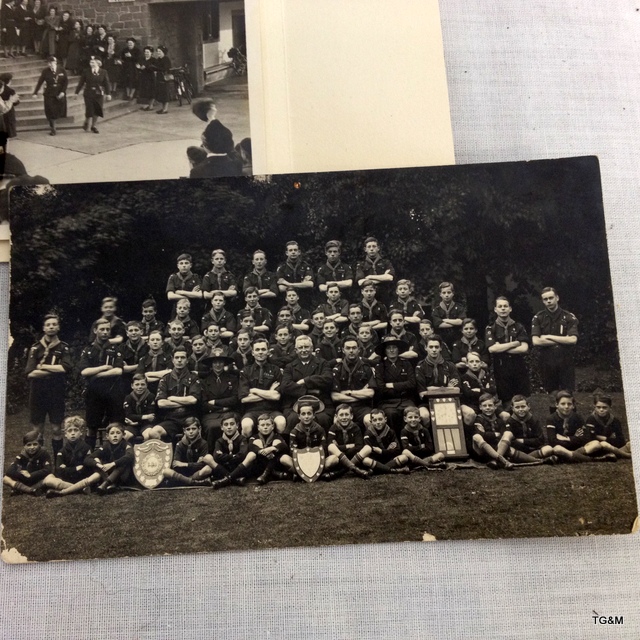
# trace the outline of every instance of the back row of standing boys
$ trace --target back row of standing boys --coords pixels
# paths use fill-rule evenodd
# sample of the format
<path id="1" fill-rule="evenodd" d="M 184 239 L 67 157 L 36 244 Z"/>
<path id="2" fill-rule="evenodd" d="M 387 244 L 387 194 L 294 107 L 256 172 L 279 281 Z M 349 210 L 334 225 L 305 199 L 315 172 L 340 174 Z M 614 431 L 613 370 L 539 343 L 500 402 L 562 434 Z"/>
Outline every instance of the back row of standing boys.
<path id="1" fill-rule="evenodd" d="M 125 322 L 116 316 L 116 299 L 104 298 L 101 317 L 91 327 L 91 343 L 84 349 L 76 366 L 86 382 L 87 447 L 95 449 L 98 430 L 115 421 L 124 424 L 124 438 L 133 442 L 154 438 L 177 441 L 189 419 L 202 425 L 210 456 L 223 435 L 224 418 L 239 423 L 240 437 L 259 437 L 260 419 L 265 417 L 284 446 L 301 419 L 300 405 L 311 407 L 313 421 L 326 435 L 337 423 L 336 403 L 347 410 L 359 431 L 384 432 L 391 442 L 413 425 L 423 461 L 433 454 L 429 425 L 428 392 L 443 387 L 459 387 L 469 451 L 506 469 L 510 459 L 521 462 L 559 457 L 575 460 L 619 453 L 624 443 L 618 422 L 609 414 L 591 429 L 574 420 L 572 347 L 578 342 L 577 318 L 558 306 L 559 296 L 552 287 L 542 290 L 543 309 L 532 318 L 532 342 L 540 351 L 541 375 L 546 391 L 564 389 L 546 445 L 543 431 L 529 412 L 530 377 L 524 357 L 531 343 L 525 327 L 511 318 L 508 298 L 495 299 L 496 321 L 485 329 L 485 342 L 478 338 L 476 323 L 454 297 L 453 285 L 444 281 L 439 287 L 441 300 L 428 317 L 412 295 L 412 282 L 397 279 L 392 263 L 380 255 L 379 241 L 369 236 L 364 243 L 366 258 L 353 269 L 341 261 L 339 241 L 326 243 L 327 262 L 314 271 L 303 259 L 297 242 L 286 244 L 286 261 L 274 272 L 268 271 L 264 251 L 253 252 L 253 268 L 240 282 L 227 270 L 224 250 L 212 251 L 212 269 L 202 279 L 191 271 L 192 261 L 188 253 L 178 256 L 177 271 L 167 279 L 167 299 L 175 304 L 167 327 L 156 316 L 156 303 L 151 299 L 142 302 L 142 321 Z M 31 424 L 42 435 L 47 415 L 52 425 L 52 448 L 55 456 L 63 446 L 61 426 L 64 414 L 65 375 L 72 367 L 69 346 L 59 340 L 59 318 L 46 316 L 43 338 L 30 349 L 26 370 L 30 383 Z M 303 307 L 300 300 L 311 300 L 314 291 L 326 298 L 312 312 Z M 203 300 L 207 307 L 199 323 L 192 318 L 192 306 Z M 356 286 L 361 290 L 361 301 L 350 303 L 345 299 Z M 245 305 L 235 314 L 228 310 L 243 292 Z M 512 420 L 511 438 L 504 438 L 504 420 Z M 599 444 L 583 450 L 593 440 Z"/>

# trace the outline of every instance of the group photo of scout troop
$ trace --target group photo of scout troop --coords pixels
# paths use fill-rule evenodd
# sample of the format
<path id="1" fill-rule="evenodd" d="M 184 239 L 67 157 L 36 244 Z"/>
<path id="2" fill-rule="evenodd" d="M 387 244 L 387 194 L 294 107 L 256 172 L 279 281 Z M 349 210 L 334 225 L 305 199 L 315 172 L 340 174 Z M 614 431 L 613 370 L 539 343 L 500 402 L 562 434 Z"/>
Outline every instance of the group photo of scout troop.
<path id="1" fill-rule="evenodd" d="M 109 543 L 89 537 L 81 556 L 148 554 L 151 548 L 132 529 L 156 531 L 152 553 L 421 539 L 424 531 L 444 539 L 628 532 L 636 515 L 628 419 L 623 392 L 597 166 L 592 159 L 443 168 L 19 188 L 13 189 L 10 218 L 13 246 L 3 496 L 5 539 L 32 558 L 63 558 L 75 555 L 63 536 L 39 548 L 33 536 L 40 526 L 72 528 L 78 537 L 107 511 L 122 533 Z M 175 518 L 208 522 L 179 538 L 170 529 Z"/>
<path id="2" fill-rule="evenodd" d="M 51 313 L 43 318 L 43 335 L 29 350 L 25 372 L 29 386 L 30 431 L 23 436 L 24 446 L 2 479 L 13 493 L 57 497 L 79 492 L 106 494 L 134 481 L 134 445 L 158 438 L 174 446 L 171 466 L 163 470 L 164 484 L 219 488 L 234 484 L 299 479 L 290 453 L 296 449 L 321 446 L 326 457 L 318 478 L 329 481 L 349 473 L 365 480 L 376 474 L 408 474 L 413 470 L 446 469 L 445 454 L 435 448 L 427 396 L 430 391 L 455 389 L 459 394 L 466 447 L 472 459 L 493 469 L 513 470 L 515 464 L 612 462 L 632 456 L 607 393 L 595 393 L 590 414 L 583 416 L 575 410 L 573 349 L 580 337 L 577 317 L 561 307 L 559 294 L 552 286 L 541 289 L 542 309 L 531 318 L 515 319 L 507 296 L 495 298 L 495 321 L 481 331 L 456 297 L 452 282 L 439 282 L 439 304 L 427 310 L 417 301 L 411 279 L 399 276 L 375 237 L 364 238 L 362 259 L 353 267 L 342 260 L 340 240 L 325 242 L 326 263 L 312 266 L 306 261 L 296 240 L 285 243 L 285 260 L 271 273 L 266 252 L 257 249 L 252 256 L 253 269 L 240 277 L 228 270 L 223 248 L 211 251 L 212 270 L 201 276 L 193 272 L 190 253 L 177 256 L 177 270 L 168 277 L 165 296 L 173 305 L 172 318 L 158 318 L 155 299 L 140 300 L 140 318 L 125 321 L 117 315 L 117 299 L 105 297 L 85 348 L 74 356 L 61 337 L 60 319 Z M 553 400 L 552 413 L 533 416 L 528 398 L 531 393 L 530 373 L 524 355 L 536 348 L 542 384 Z M 75 367 L 85 381 L 85 415 L 65 416 L 65 377 Z M 45 444 L 46 420 L 52 437 Z M 302 295 L 311 307 L 301 306 Z"/>

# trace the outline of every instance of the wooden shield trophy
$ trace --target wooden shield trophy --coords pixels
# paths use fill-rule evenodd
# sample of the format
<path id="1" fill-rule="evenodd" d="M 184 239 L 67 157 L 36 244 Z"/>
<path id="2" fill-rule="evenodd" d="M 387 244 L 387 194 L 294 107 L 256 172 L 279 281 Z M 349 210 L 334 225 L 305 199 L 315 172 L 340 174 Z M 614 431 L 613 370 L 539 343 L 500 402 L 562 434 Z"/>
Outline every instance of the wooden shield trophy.
<path id="1" fill-rule="evenodd" d="M 460 460 L 468 458 L 464 434 L 464 427 L 459 399 L 460 389 L 453 387 L 445 387 L 427 391 L 431 420 L 431 425 L 435 451 L 443 453 L 448 460 L 456 459 Z"/>
<path id="2" fill-rule="evenodd" d="M 136 478 L 143 487 L 150 489 L 156 488 L 163 480 L 163 470 L 170 468 L 172 460 L 173 452 L 171 444 L 155 440 L 149 440 L 141 444 L 134 445 L 134 456 L 135 458 L 133 470 Z"/>
<path id="3" fill-rule="evenodd" d="M 306 482 L 311 483 L 316 481 L 320 476 L 324 468 L 325 454 L 323 447 L 307 447 L 302 449 L 292 448 L 292 456 L 295 469 L 299 476 Z"/>

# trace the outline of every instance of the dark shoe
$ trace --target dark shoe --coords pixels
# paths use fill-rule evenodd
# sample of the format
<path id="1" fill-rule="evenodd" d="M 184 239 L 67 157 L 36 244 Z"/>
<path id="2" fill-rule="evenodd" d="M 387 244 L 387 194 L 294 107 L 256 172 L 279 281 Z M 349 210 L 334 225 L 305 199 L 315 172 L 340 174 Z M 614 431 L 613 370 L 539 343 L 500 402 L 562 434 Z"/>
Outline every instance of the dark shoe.
<path id="1" fill-rule="evenodd" d="M 513 470 L 514 466 L 513 463 L 509 462 L 504 456 L 499 456 L 497 460 L 497 463 L 500 468 L 508 470 Z"/>
<path id="2" fill-rule="evenodd" d="M 272 474 L 273 478 L 277 480 L 291 480 L 292 477 L 290 472 L 284 471 L 273 471 Z"/>
<path id="3" fill-rule="evenodd" d="M 360 468 L 359 467 L 355 467 L 352 469 L 352 473 L 364 479 L 366 479 L 370 478 L 371 474 L 371 472 Z"/>
<path id="4" fill-rule="evenodd" d="M 614 453 L 610 453 L 602 456 L 595 457 L 594 459 L 600 462 L 617 462 L 617 457 Z"/>
<path id="5" fill-rule="evenodd" d="M 271 473 L 269 469 L 266 469 L 257 479 L 258 484 L 264 485 L 264 484 L 268 483 L 271 477 Z"/>
<path id="6" fill-rule="evenodd" d="M 82 127 L 82 129 L 86 132 L 88 131 L 89 127 L 89 123 L 87 122 L 85 122 Z"/>
<path id="7" fill-rule="evenodd" d="M 148 105 L 146 106 L 141 108 L 141 110 L 145 111 L 149 111 L 153 108 L 152 107 Z"/>
<path id="8" fill-rule="evenodd" d="M 228 486 L 232 483 L 231 477 L 227 476 L 211 483 L 211 488 L 215 490 Z"/>
<path id="9" fill-rule="evenodd" d="M 119 487 L 118 486 L 114 484 L 109 484 L 111 485 L 107 486 L 106 491 L 107 494 L 111 494 L 115 493 L 119 491 Z"/>
<path id="10" fill-rule="evenodd" d="M 557 455 L 552 455 L 542 460 L 542 464 L 554 465 L 558 464 L 560 461 Z"/>
<path id="11" fill-rule="evenodd" d="M 51 136 L 55 136 L 57 133 L 55 129 L 51 129 L 49 135 Z"/>
<path id="12" fill-rule="evenodd" d="M 204 479 L 191 479 L 190 483 L 190 486 L 201 487 L 211 487 L 211 483 L 210 479 L 206 478 Z"/>
<path id="13" fill-rule="evenodd" d="M 411 473 L 409 467 L 405 466 L 402 467 L 390 469 L 390 473 L 397 474 L 407 474 Z"/>
<path id="14" fill-rule="evenodd" d="M 101 483 L 96 489 L 96 493 L 99 495 L 103 496 L 107 493 L 108 483 L 106 480 L 105 482 Z"/>
<path id="15" fill-rule="evenodd" d="M 95 134 L 98 134 L 99 132 L 99 130 L 95 127 L 91 127 L 91 132 Z"/>
<path id="16" fill-rule="evenodd" d="M 247 483 L 247 478 L 245 477 L 240 477 L 233 480 L 233 484 L 237 485 L 238 486 L 245 486 Z"/>
<path id="17" fill-rule="evenodd" d="M 59 497 L 62 495 L 60 491 L 52 489 L 48 489 L 46 493 L 46 498 L 50 499 L 52 498 Z"/>
<path id="18" fill-rule="evenodd" d="M 493 470 L 495 470 L 499 469 L 499 466 L 497 462 L 498 461 L 492 460 L 486 464 L 487 467 Z"/>

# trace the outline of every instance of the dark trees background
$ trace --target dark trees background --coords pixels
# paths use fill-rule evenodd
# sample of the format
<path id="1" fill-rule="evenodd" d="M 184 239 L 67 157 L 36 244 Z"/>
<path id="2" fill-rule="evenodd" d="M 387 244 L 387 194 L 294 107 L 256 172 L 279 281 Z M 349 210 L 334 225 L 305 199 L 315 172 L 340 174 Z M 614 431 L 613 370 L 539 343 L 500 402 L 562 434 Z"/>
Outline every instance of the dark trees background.
<path id="1" fill-rule="evenodd" d="M 438 282 L 451 279 L 470 313 L 483 326 L 490 319 L 494 296 L 506 293 L 512 302 L 515 317 L 528 327 L 532 315 L 541 308 L 539 293 L 541 286 L 556 286 L 563 306 L 578 315 L 581 325 L 580 360 L 617 366 L 617 344 L 598 164 L 595 158 L 430 168 L 273 176 L 267 180 L 238 178 L 207 181 L 167 181 L 15 188 L 11 198 L 12 257 L 11 330 L 15 340 L 13 351 L 17 355 L 39 335 L 42 316 L 54 308 L 62 317 L 64 339 L 86 340 L 89 324 L 99 316 L 100 299 L 109 294 L 120 298 L 119 314 L 126 319 L 140 318 L 140 302 L 150 294 L 158 301 L 161 319 L 169 312 L 164 291 L 168 275 L 175 271 L 176 257 L 185 250 L 194 256 L 194 271 L 202 276 L 210 267 L 210 251 L 219 247 L 227 250 L 228 268 L 238 277 L 250 269 L 251 253 L 259 247 L 267 252 L 271 271 L 283 260 L 285 241 L 296 238 L 315 269 L 324 261 L 324 242 L 334 238 L 343 240 L 343 258 L 353 265 L 362 255 L 362 240 L 368 235 L 377 236 L 400 277 L 410 277 L 415 283 L 417 297 L 429 306 L 437 297 Z"/>

